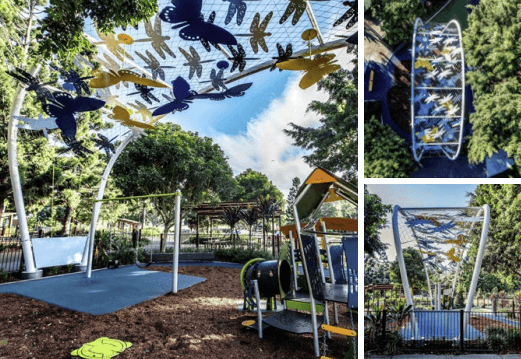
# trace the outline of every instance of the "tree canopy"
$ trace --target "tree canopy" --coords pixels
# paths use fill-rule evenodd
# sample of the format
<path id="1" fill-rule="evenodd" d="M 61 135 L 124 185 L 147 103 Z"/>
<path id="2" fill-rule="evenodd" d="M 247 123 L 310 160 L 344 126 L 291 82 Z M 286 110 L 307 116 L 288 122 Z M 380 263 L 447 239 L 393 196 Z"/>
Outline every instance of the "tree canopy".
<path id="1" fill-rule="evenodd" d="M 476 206 L 489 205 L 491 209 L 491 215 L 486 250 L 482 265 L 483 271 L 502 277 L 502 282 L 519 281 L 521 274 L 521 270 L 513 264 L 521 262 L 521 185 L 505 184 L 481 184 L 476 187 L 475 196 L 472 200 L 471 205 Z M 479 236 L 476 236 L 469 257 L 474 259 L 477 252 L 477 248 L 479 244 Z"/>
<path id="2" fill-rule="evenodd" d="M 367 178 L 406 178 L 410 177 L 409 173 L 413 171 L 416 167 L 412 154 L 408 149 L 407 142 L 399 136 L 387 125 L 383 125 L 373 116 L 369 121 L 364 124 L 364 176 Z"/>
<path id="3" fill-rule="evenodd" d="M 505 2 L 501 0 L 482 0 L 478 5 L 473 7 L 468 19 L 469 25 L 463 35 L 463 41 L 466 65 L 471 69 L 466 74 L 466 82 L 471 85 L 475 97 L 473 103 L 476 111 L 470 114 L 470 121 L 473 125 L 473 133 L 469 143 L 469 162 L 474 163 L 482 162 L 485 158 L 502 149 L 516 161 L 520 161 L 521 135 L 521 86 L 520 82 L 521 64 L 519 60 L 521 56 L 521 49 L 517 46 L 521 33 L 521 29 L 518 24 L 521 20 L 521 13 L 517 10 L 521 4 L 520 0 Z"/>
<path id="4" fill-rule="evenodd" d="M 248 168 L 248 169 L 236 176 L 235 178 L 239 186 L 238 191 L 234 197 L 235 200 L 240 201 L 257 201 L 262 196 L 264 197 L 268 196 L 281 204 L 283 200 L 283 195 L 277 187 L 271 182 L 267 176 L 257 171 Z"/>
<path id="5" fill-rule="evenodd" d="M 424 2 L 421 0 L 373 0 L 371 4 L 372 12 L 372 16 L 382 22 L 381 27 L 385 34 L 384 40 L 390 45 L 393 46 L 403 42 L 407 42 L 412 39 L 414 22 L 416 18 L 421 17 L 426 13 L 424 6 Z"/>
<path id="6" fill-rule="evenodd" d="M 117 184 L 127 196 L 175 193 L 179 190 L 182 194 L 182 206 L 197 205 L 204 201 L 218 201 L 230 199 L 236 190 L 236 182 L 233 178 L 232 171 L 221 148 L 208 137 L 201 137 L 196 133 L 183 131 L 180 126 L 172 123 L 157 124 L 155 131 L 147 131 L 147 135 L 129 144 L 113 167 L 113 175 Z M 174 197 L 157 197 L 150 199 L 155 209 L 161 215 L 165 228 L 165 239 L 169 229 L 173 226 L 175 218 L 174 208 L 175 204 Z M 162 251 L 165 243 L 162 243 Z"/>
<path id="7" fill-rule="evenodd" d="M 380 238 L 380 230 L 387 226 L 387 214 L 391 212 L 392 208 L 391 205 L 386 205 L 382 203 L 381 199 L 378 195 L 369 193 L 366 187 L 364 189 L 364 252 L 370 256 L 379 255 L 382 259 L 387 259 L 386 250 L 388 245 L 382 242 Z"/>
<path id="8" fill-rule="evenodd" d="M 421 255 L 418 250 L 412 247 L 407 248 L 403 249 L 403 255 L 408 279 L 410 286 L 414 288 L 421 289 L 427 288 L 427 280 Z M 389 270 L 389 274 L 391 282 L 403 284 L 402 283 L 398 261 L 396 260 L 391 263 Z"/>
<path id="9" fill-rule="evenodd" d="M 357 175 L 358 151 L 358 101 L 357 78 L 356 69 L 353 76 L 348 70 L 341 69 L 326 77 L 318 83 L 318 90 L 325 90 L 329 95 L 328 102 L 312 101 L 308 107 L 308 111 L 312 111 L 322 116 L 320 120 L 321 126 L 309 128 L 290 123 L 290 129 L 285 129 L 284 133 L 292 138 L 295 145 L 307 150 L 313 150 L 311 154 L 303 156 L 305 162 L 314 167 L 319 166 L 331 172 L 341 172 L 343 178 L 347 180 L 355 179 Z"/>
<path id="10" fill-rule="evenodd" d="M 85 20 L 88 16 L 103 33 L 111 32 L 115 27 L 136 26 L 140 20 L 148 20 L 158 11 L 157 0 L 98 0 L 94 1 L 74 0 L 52 0 L 50 6 L 46 8 L 46 16 L 40 19 L 37 38 L 40 42 L 37 51 L 40 55 L 48 59 L 57 54 L 63 62 L 69 62 L 80 52 L 93 54 L 96 47 L 90 43 L 83 32 Z"/>

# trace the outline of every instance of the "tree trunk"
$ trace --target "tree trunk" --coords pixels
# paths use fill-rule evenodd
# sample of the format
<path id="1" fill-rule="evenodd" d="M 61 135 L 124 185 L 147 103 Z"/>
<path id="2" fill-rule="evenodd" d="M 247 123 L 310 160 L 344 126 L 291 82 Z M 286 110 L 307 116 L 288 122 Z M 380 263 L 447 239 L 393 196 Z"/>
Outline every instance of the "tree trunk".
<path id="1" fill-rule="evenodd" d="M 163 238 L 161 239 L 160 246 L 160 252 L 163 253 L 165 252 L 166 245 L 168 234 L 168 230 L 169 232 L 170 226 L 166 224 L 165 225 L 165 226 L 163 234 Z"/>
<path id="2" fill-rule="evenodd" d="M 61 232 L 60 235 L 65 236 L 69 236 L 70 230 L 71 221 L 72 217 L 72 210 L 73 210 L 71 206 L 67 205 L 66 207 L 66 211 L 64 219 L 62 225 L 63 223 L 63 227 Z"/>

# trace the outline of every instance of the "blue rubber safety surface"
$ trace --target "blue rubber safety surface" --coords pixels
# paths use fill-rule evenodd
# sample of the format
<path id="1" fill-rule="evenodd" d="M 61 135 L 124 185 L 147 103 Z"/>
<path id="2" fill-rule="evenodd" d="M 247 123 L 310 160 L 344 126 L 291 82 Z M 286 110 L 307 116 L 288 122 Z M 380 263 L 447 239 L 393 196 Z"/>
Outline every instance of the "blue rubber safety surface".
<path id="1" fill-rule="evenodd" d="M 418 324 L 417 327 L 417 333 L 414 333 L 409 322 L 406 327 L 401 329 L 400 334 L 405 338 L 414 338 L 415 336 L 425 340 L 442 339 L 449 340 L 453 339 L 458 341 L 460 337 L 460 315 L 459 311 L 449 311 L 437 312 L 427 311 L 423 312 L 419 311 L 414 313 Z M 471 326 L 467 325 L 464 332 L 464 338 L 471 340 L 485 337 L 483 333 Z"/>
<path id="2" fill-rule="evenodd" d="M 181 262 L 180 260 L 179 265 L 180 267 L 187 266 L 200 266 L 221 267 L 239 269 L 243 268 L 244 264 L 233 263 L 227 262 L 207 262 L 189 261 L 185 261 Z M 160 263 L 154 263 L 150 265 L 152 266 L 172 266 L 172 262 L 162 262 L 164 263 L 158 262 Z"/>
<path id="3" fill-rule="evenodd" d="M 86 273 L 78 273 L 67 275 L 43 278 L 35 280 L 12 283 L 0 286 L 0 293 L 12 293 L 42 301 L 70 310 L 96 315 L 111 313 L 169 293 L 172 289 L 172 274 L 141 269 L 133 265 L 112 269 L 104 269 L 93 271 L 90 279 L 86 278 Z M 184 289 L 206 280 L 205 278 L 179 274 L 178 279 L 178 290 Z"/>

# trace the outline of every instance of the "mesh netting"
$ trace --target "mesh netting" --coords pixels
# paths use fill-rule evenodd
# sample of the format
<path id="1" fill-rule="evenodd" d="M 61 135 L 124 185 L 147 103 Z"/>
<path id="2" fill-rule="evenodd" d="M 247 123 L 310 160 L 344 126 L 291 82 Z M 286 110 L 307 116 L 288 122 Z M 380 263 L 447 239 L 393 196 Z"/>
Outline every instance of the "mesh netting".
<path id="1" fill-rule="evenodd" d="M 418 162 L 426 152 L 443 154 L 454 160 L 459 154 L 462 142 L 464 115 L 464 60 L 460 27 L 456 21 L 452 21 L 447 24 L 423 24 L 421 20 L 417 18 L 413 40 L 412 59 L 412 95 L 411 100 L 413 133 L 412 140 L 414 157 Z"/>
<path id="2" fill-rule="evenodd" d="M 460 265 L 468 260 L 468 250 L 472 242 L 471 238 L 480 228 L 479 224 L 484 220 L 482 208 L 470 207 L 468 208 L 410 209 L 400 209 L 398 217 L 398 226 L 400 241 L 403 247 L 415 246 L 419 251 L 428 274 L 432 279 L 432 275 L 443 277 L 455 274 L 454 281 L 456 283 Z"/>

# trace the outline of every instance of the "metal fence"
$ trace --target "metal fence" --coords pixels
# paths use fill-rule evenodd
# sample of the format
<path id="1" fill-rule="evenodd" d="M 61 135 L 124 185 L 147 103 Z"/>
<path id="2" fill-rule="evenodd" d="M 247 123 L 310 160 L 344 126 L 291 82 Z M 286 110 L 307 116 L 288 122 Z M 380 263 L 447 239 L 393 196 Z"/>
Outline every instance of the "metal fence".
<path id="1" fill-rule="evenodd" d="M 248 233 L 236 234 L 232 240 L 229 233 L 214 233 L 210 235 L 206 233 L 200 233 L 197 240 L 196 233 L 181 233 L 180 238 L 180 251 L 184 251 L 188 252 L 195 251 L 213 251 L 217 249 L 238 248 L 246 249 L 251 248 L 258 250 L 266 250 L 275 256 L 280 252 L 280 248 L 286 240 L 280 239 L 279 235 L 275 235 L 273 241 L 271 233 L 263 237 L 261 232 L 252 232 L 251 240 Z M 152 236 L 140 235 L 140 245 L 147 253 L 158 252 L 160 251 L 161 240 L 163 235 L 158 236 Z M 166 240 L 165 247 L 166 252 L 172 251 L 174 246 L 174 233 L 169 233 Z M 128 232 L 114 231 L 115 234 L 123 236 L 128 240 L 132 239 L 132 232 Z"/>
<path id="2" fill-rule="evenodd" d="M 16 237 L 0 237 L 0 270 L 5 273 L 13 273 L 19 271 L 23 255 L 22 254 L 22 250 L 21 239 Z"/>
<path id="3" fill-rule="evenodd" d="M 364 323 L 365 352 L 376 351 L 394 353 L 398 351 L 411 352 L 434 351 L 466 352 L 512 350 L 521 348 L 520 330 L 521 326 L 521 312 L 516 313 L 492 312 L 480 312 L 476 311 L 466 312 L 462 310 L 426 311 L 417 310 L 407 313 L 389 310 L 366 311 Z"/>

